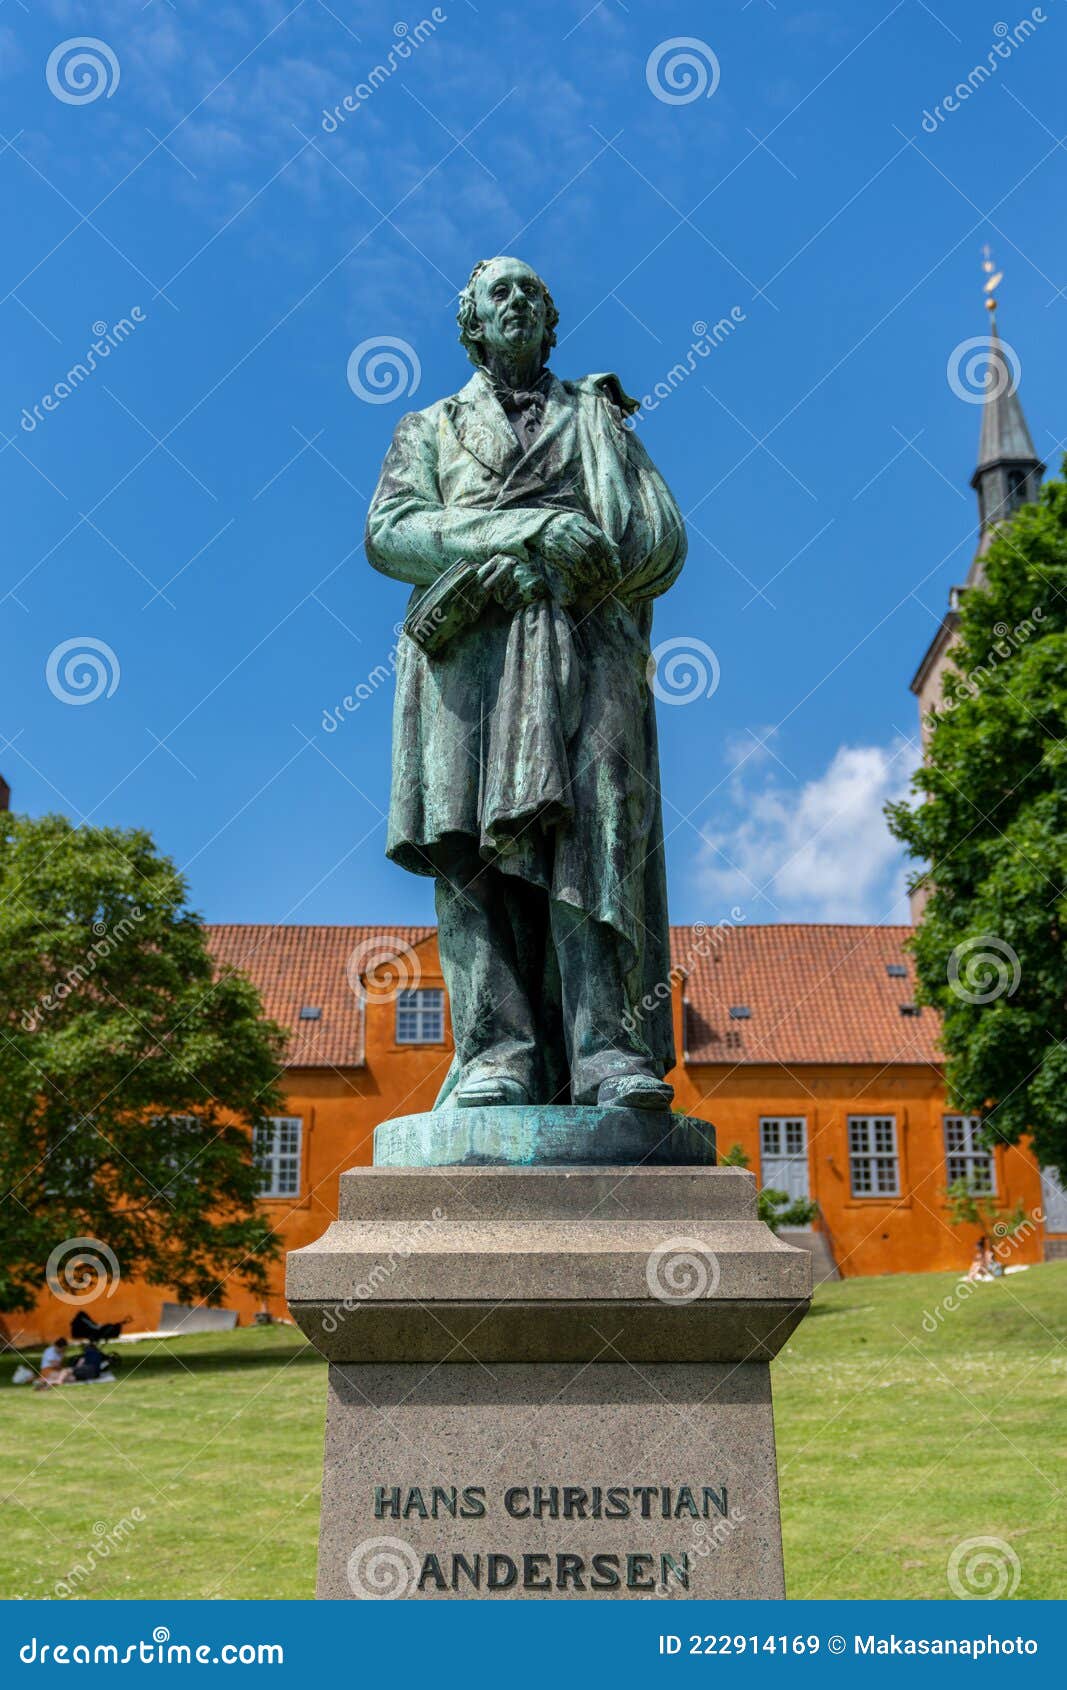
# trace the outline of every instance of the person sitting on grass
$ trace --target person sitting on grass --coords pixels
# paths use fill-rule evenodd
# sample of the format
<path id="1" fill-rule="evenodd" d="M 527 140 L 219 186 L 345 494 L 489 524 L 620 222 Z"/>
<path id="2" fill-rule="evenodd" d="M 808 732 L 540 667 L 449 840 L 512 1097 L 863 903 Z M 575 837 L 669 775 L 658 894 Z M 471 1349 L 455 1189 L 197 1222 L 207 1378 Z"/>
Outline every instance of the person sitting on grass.
<path id="1" fill-rule="evenodd" d="M 981 1236 L 977 1241 L 973 1258 L 966 1276 L 967 1282 L 973 1282 L 989 1280 L 993 1277 L 993 1255 L 985 1236 Z"/>
<path id="2" fill-rule="evenodd" d="M 68 1340 L 64 1337 L 59 1337 L 44 1349 L 40 1366 L 40 1375 L 34 1387 L 40 1389 L 69 1382 L 72 1375 L 66 1359 Z"/>
<path id="3" fill-rule="evenodd" d="M 84 1345 L 82 1354 L 71 1370 L 72 1381 L 81 1383 L 88 1382 L 95 1382 L 103 1376 L 112 1377 L 110 1370 L 113 1358 L 104 1354 L 91 1339 Z"/>

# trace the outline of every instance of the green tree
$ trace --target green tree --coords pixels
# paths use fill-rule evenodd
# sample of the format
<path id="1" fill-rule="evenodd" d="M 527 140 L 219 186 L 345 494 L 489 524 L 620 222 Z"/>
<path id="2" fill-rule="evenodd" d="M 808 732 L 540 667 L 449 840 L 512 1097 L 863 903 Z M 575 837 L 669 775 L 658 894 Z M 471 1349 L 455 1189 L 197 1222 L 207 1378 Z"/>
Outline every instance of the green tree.
<path id="1" fill-rule="evenodd" d="M 986 1189 L 975 1186 L 964 1177 L 952 1182 L 946 1190 L 951 1225 L 979 1226 L 985 1238 L 1013 1237 L 1023 1229 L 1027 1220 L 1025 1207 L 1021 1201 L 1010 1210 L 1001 1208 Z"/>
<path id="2" fill-rule="evenodd" d="M 189 1300 L 221 1303 L 231 1279 L 262 1291 L 277 1245 L 258 1206 L 249 1132 L 255 1119 L 278 1111 L 284 1034 L 264 1017 L 251 981 L 234 971 L 217 976 L 199 917 L 186 907 L 186 882 L 145 831 L 73 826 L 60 815 L 34 819 L 0 814 L 0 1279 L 0 1310 L 27 1309 L 44 1286 L 49 1258 L 63 1286 L 94 1276 L 79 1266 L 70 1241 L 92 1237 L 104 1245 L 103 1279 L 142 1277 Z"/>
<path id="3" fill-rule="evenodd" d="M 1061 479 L 1045 484 L 1039 503 L 1022 507 L 1009 523 L 998 528 L 986 558 L 987 584 L 963 595 L 953 669 L 945 673 L 942 701 L 933 714 L 926 761 L 913 780 L 922 802 L 889 807 L 890 828 L 925 865 L 932 891 L 913 942 L 922 1000 L 941 1010 L 948 1085 L 959 1108 L 983 1117 L 985 1142 L 1016 1143 L 1029 1132 L 1038 1159 L 1067 1173 L 1067 930 L 1064 901 L 1067 851 L 1067 487 Z"/>

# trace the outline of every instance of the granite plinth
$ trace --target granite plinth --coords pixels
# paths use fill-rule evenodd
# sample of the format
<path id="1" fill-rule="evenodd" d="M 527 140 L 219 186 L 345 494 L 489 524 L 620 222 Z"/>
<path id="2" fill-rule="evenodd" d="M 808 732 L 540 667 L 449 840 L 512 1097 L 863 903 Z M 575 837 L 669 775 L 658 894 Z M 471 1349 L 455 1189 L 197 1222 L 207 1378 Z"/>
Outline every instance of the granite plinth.
<path id="1" fill-rule="evenodd" d="M 460 1167 L 359 1169 L 342 1176 L 338 1219 L 320 1240 L 288 1257 L 287 1293 L 294 1319 L 331 1362 L 319 1576 L 321 1597 L 504 1598 L 780 1597 L 784 1592 L 768 1364 L 807 1310 L 811 1293 L 811 1255 L 783 1244 L 757 1219 L 755 1178 L 743 1169 L 705 1167 Z"/>
<path id="2" fill-rule="evenodd" d="M 680 1165 L 715 1165 L 715 1131 L 709 1123 L 666 1110 L 613 1107 L 530 1104 L 522 1106 L 448 1108 L 383 1121 L 374 1132 L 374 1165 L 402 1168 L 443 1166 Z"/>
<path id="3" fill-rule="evenodd" d="M 598 1365 L 506 1364 L 487 1370 L 455 1361 L 430 1371 L 420 1366 L 331 1366 L 317 1594 L 320 1598 L 495 1599 L 707 1599 L 782 1598 L 785 1594 L 769 1379 L 767 1365 L 654 1365 L 636 1370 L 614 1358 L 607 1324 Z"/>

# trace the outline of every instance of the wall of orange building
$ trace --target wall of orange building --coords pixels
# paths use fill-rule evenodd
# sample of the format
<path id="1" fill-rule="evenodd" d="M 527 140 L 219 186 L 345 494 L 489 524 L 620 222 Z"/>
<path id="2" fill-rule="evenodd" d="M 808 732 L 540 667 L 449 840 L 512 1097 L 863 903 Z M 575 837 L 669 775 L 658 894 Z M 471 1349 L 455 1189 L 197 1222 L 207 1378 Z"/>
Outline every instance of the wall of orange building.
<path id="1" fill-rule="evenodd" d="M 678 1107 L 714 1124 L 720 1153 L 740 1143 L 754 1172 L 760 1174 L 759 1122 L 762 1116 L 802 1116 L 807 1122 L 809 1194 L 819 1205 L 818 1229 L 826 1232 L 843 1276 L 967 1269 L 981 1227 L 950 1224 L 942 1119 L 946 1106 L 941 1070 L 923 1066 L 804 1065 L 791 1069 L 776 1065 L 692 1066 L 674 1073 Z M 900 1198 L 852 1196 L 848 1147 L 848 1115 L 893 1115 L 897 1125 Z M 1005 1260 L 1026 1264 L 1043 1259 L 1040 1176 L 1034 1159 L 1024 1146 L 995 1148 L 996 1210 L 1013 1210 L 1020 1202 L 1031 1222 L 1005 1249 Z"/>
<path id="2" fill-rule="evenodd" d="M 740 1143 L 754 1172 L 760 1174 L 760 1116 L 804 1116 L 808 1129 L 809 1189 L 843 1275 L 966 1269 L 979 1228 L 950 1226 L 941 1118 L 946 1101 L 940 1070 L 922 1066 L 805 1065 L 790 1069 L 775 1064 L 747 1064 L 678 1065 L 669 1077 L 676 1090 L 676 1108 L 714 1124 L 720 1153 Z M 285 1080 L 287 1112 L 303 1120 L 301 1196 L 263 1203 L 285 1251 L 314 1241 L 337 1214 L 338 1178 L 345 1169 L 373 1162 L 373 1129 L 383 1119 L 431 1109 L 452 1057 L 451 1026 L 438 1046 L 397 1043 L 395 1004 L 387 997 L 367 1002 L 362 1066 L 288 1070 Z M 847 1123 L 849 1113 L 891 1114 L 897 1118 L 901 1198 L 853 1198 L 850 1190 Z M 131 1315 L 130 1330 L 155 1330 L 164 1300 L 177 1300 L 163 1288 L 123 1279 L 110 1295 L 93 1303 L 88 1311 L 100 1322 Z M 1040 1210 L 1039 1170 L 1025 1148 L 996 1149 L 997 1206 L 1010 1210 L 1020 1201 L 1029 1216 Z M 10 1341 L 27 1344 L 68 1331 L 73 1309 L 45 1292 L 30 1315 L 6 1319 Z M 264 1300 L 233 1282 L 225 1287 L 223 1302 L 247 1323 L 263 1308 L 276 1318 L 286 1318 L 283 1256 L 274 1267 L 272 1293 Z M 435 939 L 428 939 L 418 951 L 421 986 L 443 986 Z M 1035 1225 L 1011 1248 L 1012 1261 L 1031 1262 L 1042 1259 L 1041 1227 Z M 683 1050 L 681 983 L 674 992 L 676 1043 Z"/>

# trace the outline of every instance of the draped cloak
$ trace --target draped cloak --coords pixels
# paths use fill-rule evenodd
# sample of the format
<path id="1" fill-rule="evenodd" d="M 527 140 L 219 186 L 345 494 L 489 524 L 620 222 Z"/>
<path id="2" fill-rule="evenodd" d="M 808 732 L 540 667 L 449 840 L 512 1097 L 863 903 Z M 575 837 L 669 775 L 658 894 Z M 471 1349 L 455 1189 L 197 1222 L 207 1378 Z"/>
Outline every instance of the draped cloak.
<path id="1" fill-rule="evenodd" d="M 578 510 L 600 527 L 619 548 L 623 579 L 606 598 L 601 587 L 565 604 L 561 592 L 511 613 L 490 599 L 433 654 L 407 635 L 399 639 L 387 855 L 412 873 L 438 874 L 438 846 L 452 834 L 472 837 L 482 858 L 611 927 L 620 940 L 627 994 L 636 1014 L 637 1038 L 662 1071 L 673 1065 L 669 941 L 656 727 L 649 677 L 652 600 L 674 582 L 687 552 L 684 525 L 672 495 L 624 418 L 634 407 L 611 374 L 548 384 L 542 427 L 526 450 L 521 446 L 487 377 L 480 370 L 459 393 L 400 419 L 368 515 L 366 550 L 375 568 L 414 585 L 409 613 L 438 578 L 463 559 L 478 563 L 501 552 L 536 556 L 537 537 L 559 510 Z"/>

